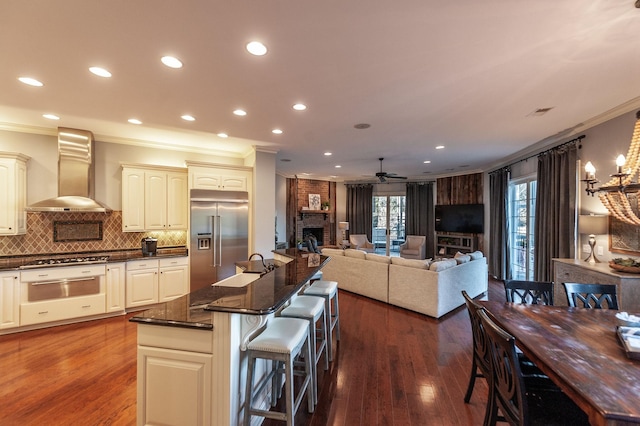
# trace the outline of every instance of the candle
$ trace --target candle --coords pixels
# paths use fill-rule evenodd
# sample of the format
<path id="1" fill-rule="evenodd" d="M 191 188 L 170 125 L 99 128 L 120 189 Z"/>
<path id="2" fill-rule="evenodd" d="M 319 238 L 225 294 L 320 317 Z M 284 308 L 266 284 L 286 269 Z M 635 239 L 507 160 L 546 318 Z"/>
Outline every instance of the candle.
<path id="1" fill-rule="evenodd" d="M 625 164 L 626 160 L 624 156 L 622 154 L 618 156 L 616 160 L 616 165 L 618 166 L 618 170 L 617 173 L 620 174 L 622 173 L 622 168 Z"/>
<path id="2" fill-rule="evenodd" d="M 587 180 L 595 180 L 595 172 L 596 170 L 592 163 L 590 161 L 585 165 L 586 179 Z"/>

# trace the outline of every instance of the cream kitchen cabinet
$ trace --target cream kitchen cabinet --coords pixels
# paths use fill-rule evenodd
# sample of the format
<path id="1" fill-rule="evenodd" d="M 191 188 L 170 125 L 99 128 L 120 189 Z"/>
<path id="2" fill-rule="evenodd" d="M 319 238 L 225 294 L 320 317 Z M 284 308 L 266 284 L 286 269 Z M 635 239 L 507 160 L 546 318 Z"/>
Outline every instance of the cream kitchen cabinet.
<path id="1" fill-rule="evenodd" d="M 156 258 L 144 260 L 127 261 L 126 286 L 126 308 L 132 308 L 167 301 L 183 295 L 189 292 L 189 276 L 188 257 L 173 257 L 161 259 Z"/>
<path id="2" fill-rule="evenodd" d="M 161 168 L 153 167 L 123 165 L 122 176 L 122 196 L 123 232 L 136 232 L 158 230 L 177 230 L 188 229 L 188 176 L 184 169 L 165 167 Z"/>
<path id="3" fill-rule="evenodd" d="M 126 269 L 126 262 L 119 262 L 117 263 L 108 263 L 106 270 L 106 309 L 107 313 L 113 312 L 124 311 L 125 309 Z"/>
<path id="4" fill-rule="evenodd" d="M 19 326 L 20 289 L 19 273 L 16 271 L 9 271 L 5 272 L 0 272 L 0 329 L 10 328 Z"/>
<path id="5" fill-rule="evenodd" d="M 189 166 L 189 181 L 191 189 L 205 189 L 231 191 L 248 191 L 251 178 L 251 170 L 239 170 L 211 167 L 193 166 Z"/>
<path id="6" fill-rule="evenodd" d="M 129 308 L 148 305 L 158 302 L 158 275 L 159 261 L 156 259 L 147 259 L 149 260 L 131 261 L 127 262 L 126 283 L 126 307 Z"/>
<path id="7" fill-rule="evenodd" d="M 188 257 L 174 257 L 159 260 L 159 302 L 164 302 L 181 296 L 189 292 L 189 274 Z"/>
<path id="8" fill-rule="evenodd" d="M 26 233 L 26 211 L 25 211 L 27 195 L 27 162 L 30 157 L 17 153 L 0 153 L 0 235 L 17 235 Z"/>

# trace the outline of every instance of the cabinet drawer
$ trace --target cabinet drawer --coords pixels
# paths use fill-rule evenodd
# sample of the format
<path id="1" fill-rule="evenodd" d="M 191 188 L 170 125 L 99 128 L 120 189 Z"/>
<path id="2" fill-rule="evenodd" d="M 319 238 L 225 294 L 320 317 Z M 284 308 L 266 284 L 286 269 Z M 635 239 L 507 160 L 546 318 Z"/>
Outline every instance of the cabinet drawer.
<path id="1" fill-rule="evenodd" d="M 94 295 L 56 300 L 52 300 L 22 304 L 20 314 L 20 326 L 62 320 L 79 317 L 101 314 L 105 313 L 105 294 Z"/>
<path id="2" fill-rule="evenodd" d="M 171 258 L 159 259 L 159 265 L 162 269 L 164 267 L 183 266 L 187 266 L 188 264 L 188 257 L 173 257 Z"/>
<path id="3" fill-rule="evenodd" d="M 131 271 L 149 269 L 157 269 L 159 266 L 159 259 L 150 259 L 146 260 L 127 261 L 127 271 Z"/>
<path id="4" fill-rule="evenodd" d="M 106 271 L 106 267 L 103 263 L 99 265 L 90 265 L 67 267 L 38 268 L 26 271 L 20 271 L 21 282 L 35 282 L 55 280 L 63 278 L 67 278 L 71 277 L 78 278 L 82 277 L 101 276 L 105 275 Z"/>

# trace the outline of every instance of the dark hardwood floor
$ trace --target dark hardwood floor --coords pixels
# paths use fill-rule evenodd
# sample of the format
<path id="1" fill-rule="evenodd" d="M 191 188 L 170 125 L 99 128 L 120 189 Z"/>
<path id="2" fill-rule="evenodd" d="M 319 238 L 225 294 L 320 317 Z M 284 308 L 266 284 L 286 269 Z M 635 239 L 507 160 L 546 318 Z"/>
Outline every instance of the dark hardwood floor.
<path id="1" fill-rule="evenodd" d="M 477 425 L 482 423 L 488 388 L 483 380 L 476 381 L 476 389 L 469 404 L 463 402 L 471 361 L 471 332 L 466 310 L 462 307 L 438 321 L 425 316 L 346 292 L 340 292 L 341 339 L 336 348 L 336 356 L 328 371 L 320 376 L 320 401 L 313 415 L 306 413 L 304 403 L 295 419 L 298 425 Z M 136 325 L 128 321 L 128 316 L 114 318 L 9 335 L 0 336 L 0 424 L 4 426 L 49 425 L 134 425 L 136 417 Z M 505 300 L 501 283 L 490 280 L 488 298 L 492 300 Z M 264 425 L 282 425 L 276 421 L 265 421 Z"/>

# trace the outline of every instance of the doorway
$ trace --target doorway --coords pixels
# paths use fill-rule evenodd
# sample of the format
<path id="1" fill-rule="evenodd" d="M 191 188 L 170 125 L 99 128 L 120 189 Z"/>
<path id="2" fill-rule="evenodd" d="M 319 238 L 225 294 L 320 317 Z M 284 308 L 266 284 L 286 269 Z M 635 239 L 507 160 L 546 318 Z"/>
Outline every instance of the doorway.
<path id="1" fill-rule="evenodd" d="M 374 245 L 375 253 L 394 256 L 398 256 L 400 244 L 404 243 L 405 235 L 406 195 L 385 195 L 383 196 L 373 196 L 372 242 Z"/>

